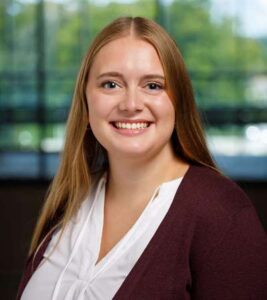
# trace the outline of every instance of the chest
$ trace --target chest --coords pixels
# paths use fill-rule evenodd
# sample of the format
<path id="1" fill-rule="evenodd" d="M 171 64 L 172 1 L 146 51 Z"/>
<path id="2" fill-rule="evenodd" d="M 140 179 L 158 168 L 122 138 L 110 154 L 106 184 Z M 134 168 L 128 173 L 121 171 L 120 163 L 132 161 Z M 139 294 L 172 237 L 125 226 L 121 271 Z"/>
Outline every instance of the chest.
<path id="1" fill-rule="evenodd" d="M 130 295 L 134 287 L 133 299 L 140 299 L 153 294 L 157 298 L 163 291 L 165 295 L 177 295 L 177 281 L 182 288 L 188 275 L 187 270 L 188 259 L 183 259 L 184 255 L 181 251 L 177 256 L 177 246 L 182 244 L 178 240 L 173 244 L 178 235 L 174 232 L 173 228 L 182 228 L 177 224 L 171 224 L 172 217 L 164 218 L 170 207 L 175 189 L 172 195 L 167 194 L 162 190 L 160 201 L 150 202 L 151 206 L 144 207 L 134 210 L 127 208 L 118 210 L 113 207 L 106 207 L 106 213 L 99 214 L 103 209 L 103 201 L 96 202 L 96 204 L 89 214 L 85 214 L 87 222 L 82 223 L 70 228 L 70 232 L 65 235 L 67 244 L 59 243 L 53 255 L 37 270 L 29 283 L 25 293 L 29 297 L 24 299 L 35 299 L 34 295 L 40 292 L 37 286 L 45 286 L 47 279 L 47 293 L 51 293 L 55 284 L 61 287 L 59 291 L 64 298 L 66 294 L 71 297 L 82 292 L 88 300 L 95 293 L 108 293 L 109 297 L 114 294 L 116 299 L 126 299 L 124 295 Z M 108 299 L 106 295 L 102 294 L 98 299 Z M 99 238 L 102 236 L 103 241 L 101 247 Z M 99 253 L 99 262 L 95 264 L 96 259 Z M 76 246 L 76 241 L 80 241 L 80 245 Z M 60 277 L 62 269 L 65 273 Z M 172 299 L 168 296 L 164 299 Z M 51 295 L 46 298 L 52 299 Z M 70 253 L 65 253 L 69 249 Z M 172 212 L 178 211 L 171 209 Z M 140 285 L 144 287 L 139 289 Z"/>
<path id="2" fill-rule="evenodd" d="M 106 201 L 104 208 L 104 212 L 102 232 L 100 247 L 99 256 L 98 255 L 97 263 L 104 257 L 105 257 L 110 250 L 126 235 L 136 222 L 144 210 L 147 203 L 143 203 L 133 208 L 125 207 L 118 205 L 114 204 L 111 202 Z"/>

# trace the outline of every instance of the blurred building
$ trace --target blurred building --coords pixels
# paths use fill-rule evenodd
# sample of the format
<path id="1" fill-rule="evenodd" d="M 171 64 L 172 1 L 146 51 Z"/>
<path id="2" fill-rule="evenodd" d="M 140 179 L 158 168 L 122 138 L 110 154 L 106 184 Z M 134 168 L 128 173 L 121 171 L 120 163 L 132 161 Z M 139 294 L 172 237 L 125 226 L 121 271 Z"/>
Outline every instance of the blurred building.
<path id="1" fill-rule="evenodd" d="M 255 205 L 262 223 L 266 227 L 267 170 L 267 2 L 263 0 L 248 1 L 234 0 L 118 0 L 111 1 L 105 0 L 3 0 L 0 4 L 0 190 L 1 212 L 0 239 L 1 243 L 0 276 L 0 292 L 3 299 L 14 299 L 18 282 L 26 255 L 32 231 L 48 185 L 56 170 L 64 139 L 65 126 L 79 65 L 90 43 L 98 31 L 106 24 L 115 18 L 122 15 L 144 16 L 156 20 L 169 31 L 176 41 L 183 55 L 193 82 L 197 103 L 203 117 L 209 146 L 219 166 L 225 174 L 239 183 L 247 192 Z"/>

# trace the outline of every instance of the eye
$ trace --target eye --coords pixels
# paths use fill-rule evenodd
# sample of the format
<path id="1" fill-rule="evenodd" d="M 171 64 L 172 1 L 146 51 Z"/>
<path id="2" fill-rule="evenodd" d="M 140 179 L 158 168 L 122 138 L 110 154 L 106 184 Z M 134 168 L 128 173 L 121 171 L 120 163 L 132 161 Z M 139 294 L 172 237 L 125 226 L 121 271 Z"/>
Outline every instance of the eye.
<path id="1" fill-rule="evenodd" d="M 102 87 L 106 89 L 114 89 L 119 86 L 113 81 L 106 81 L 102 83 L 101 86 Z"/>
<path id="2" fill-rule="evenodd" d="M 158 90 L 163 89 L 163 85 L 158 83 L 152 82 L 150 83 L 149 83 L 146 85 L 149 90 Z"/>

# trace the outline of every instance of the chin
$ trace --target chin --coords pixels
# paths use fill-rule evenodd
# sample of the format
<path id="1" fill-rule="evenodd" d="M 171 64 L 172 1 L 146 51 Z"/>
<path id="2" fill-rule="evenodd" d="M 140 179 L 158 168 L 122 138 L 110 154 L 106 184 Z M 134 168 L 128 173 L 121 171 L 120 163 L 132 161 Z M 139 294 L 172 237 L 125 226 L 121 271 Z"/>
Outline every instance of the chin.
<path id="1" fill-rule="evenodd" d="M 111 157 L 112 156 L 118 156 L 122 158 L 126 158 L 133 159 L 133 158 L 138 159 L 142 158 L 145 156 L 149 155 L 149 152 L 151 152 L 149 148 L 144 149 L 144 147 L 137 148 L 131 147 L 133 148 L 129 148 L 121 149 L 123 148 L 118 149 L 117 147 L 116 151 L 114 148 L 112 151 L 108 151 Z"/>

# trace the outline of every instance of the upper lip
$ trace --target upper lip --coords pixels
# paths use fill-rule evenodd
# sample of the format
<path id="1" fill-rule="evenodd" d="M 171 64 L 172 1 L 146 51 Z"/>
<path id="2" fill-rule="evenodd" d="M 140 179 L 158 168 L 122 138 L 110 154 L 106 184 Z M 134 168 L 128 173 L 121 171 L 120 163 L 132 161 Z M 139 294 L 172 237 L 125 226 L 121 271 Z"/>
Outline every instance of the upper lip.
<path id="1" fill-rule="evenodd" d="M 132 119 L 121 119 L 117 120 L 111 121 L 111 123 L 115 123 L 119 122 L 124 123 L 151 123 L 153 122 L 149 120 L 139 119 L 134 120 Z"/>

